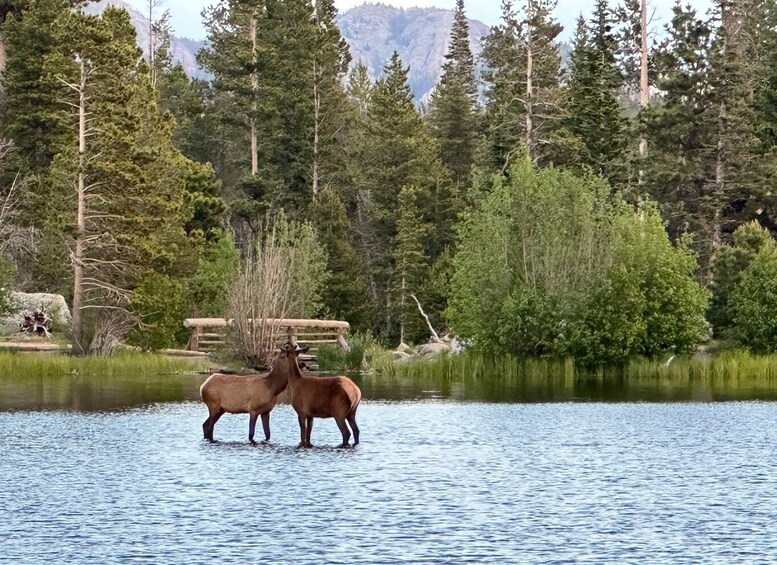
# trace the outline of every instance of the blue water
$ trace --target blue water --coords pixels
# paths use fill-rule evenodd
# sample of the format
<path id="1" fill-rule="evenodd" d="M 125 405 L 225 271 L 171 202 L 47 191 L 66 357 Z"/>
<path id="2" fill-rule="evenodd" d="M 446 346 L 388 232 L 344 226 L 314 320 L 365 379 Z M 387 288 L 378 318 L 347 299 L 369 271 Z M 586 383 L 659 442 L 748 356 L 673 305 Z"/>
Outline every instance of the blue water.
<path id="1" fill-rule="evenodd" d="M 357 413 L 363 443 L 353 450 L 335 449 L 341 438 L 333 420 L 315 420 L 312 449 L 297 449 L 298 427 L 292 408 L 281 404 L 272 414 L 273 443 L 268 447 L 247 445 L 247 415 L 225 415 L 216 426 L 214 444 L 201 440 L 201 424 L 207 412 L 199 401 L 178 401 L 107 411 L 40 410 L 0 412 L 0 562 L 15 563 L 517 563 L 776 563 L 777 557 L 777 404 L 768 402 L 692 403 L 615 403 L 501 404 L 439 400 L 381 401 L 366 399 Z"/>

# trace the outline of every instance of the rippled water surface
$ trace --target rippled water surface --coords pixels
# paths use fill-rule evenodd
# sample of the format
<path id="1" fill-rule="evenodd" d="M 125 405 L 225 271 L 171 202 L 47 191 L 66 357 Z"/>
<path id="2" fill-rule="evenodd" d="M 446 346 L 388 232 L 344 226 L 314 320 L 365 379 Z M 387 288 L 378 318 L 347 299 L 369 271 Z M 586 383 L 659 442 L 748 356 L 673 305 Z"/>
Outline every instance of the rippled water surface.
<path id="1" fill-rule="evenodd" d="M 273 443 L 267 447 L 247 445 L 247 415 L 225 415 L 215 428 L 216 443 L 201 440 L 205 406 L 189 398 L 197 383 L 182 389 L 184 398 L 151 404 L 145 396 L 122 407 L 67 407 L 67 394 L 60 405 L 0 410 L 0 561 L 11 563 L 471 563 L 578 562 L 763 563 L 777 560 L 777 403 L 756 401 L 717 403 L 486 403 L 434 398 L 387 401 L 367 397 L 358 411 L 363 444 L 347 451 L 334 448 L 340 438 L 333 420 L 315 420 L 312 449 L 297 450 L 298 427 L 291 407 L 280 404 L 272 414 Z"/>

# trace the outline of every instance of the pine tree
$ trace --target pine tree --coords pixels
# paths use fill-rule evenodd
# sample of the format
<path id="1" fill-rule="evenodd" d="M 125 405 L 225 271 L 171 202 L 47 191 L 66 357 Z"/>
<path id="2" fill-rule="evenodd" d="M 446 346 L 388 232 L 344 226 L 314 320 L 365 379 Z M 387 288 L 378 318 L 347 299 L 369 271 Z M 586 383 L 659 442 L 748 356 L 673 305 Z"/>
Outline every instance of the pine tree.
<path id="1" fill-rule="evenodd" d="M 630 174 L 629 133 L 630 125 L 619 104 L 619 92 L 622 84 L 615 58 L 617 43 L 613 31 L 615 23 L 614 15 L 606 0 L 598 0 L 593 18 L 589 27 L 581 17 L 578 21 L 574 38 L 566 92 L 568 115 L 566 123 L 569 130 L 582 144 L 578 164 L 589 168 L 608 179 L 613 187 L 620 188 L 627 182 Z"/>
<path id="2" fill-rule="evenodd" d="M 268 7 L 263 0 L 222 0 L 218 4 L 207 9 L 204 14 L 208 38 L 207 46 L 198 55 L 198 61 L 213 74 L 212 87 L 214 95 L 208 108 L 218 123 L 216 133 L 220 146 L 220 153 L 214 161 L 219 175 L 228 189 L 235 192 L 232 202 L 232 215 L 234 227 L 247 238 L 253 239 L 261 223 L 261 219 L 282 185 L 277 169 L 270 164 L 275 158 L 280 111 L 276 104 L 277 97 L 275 76 L 279 70 L 278 55 L 270 36 L 278 29 L 268 14 Z"/>
<path id="3" fill-rule="evenodd" d="M 464 11 L 464 0 L 457 0 L 449 47 L 440 81 L 431 96 L 428 119 L 432 132 L 440 144 L 442 160 L 450 171 L 453 184 L 463 194 L 471 184 L 471 170 L 475 161 L 475 154 L 478 142 L 477 84 L 474 72 L 474 61 L 469 45 L 469 27 Z"/>
<path id="4" fill-rule="evenodd" d="M 667 28 L 667 37 L 656 53 L 657 88 L 662 92 L 661 102 L 644 111 L 641 118 L 651 151 L 645 164 L 645 187 L 651 197 L 660 203 L 663 217 L 667 220 L 669 232 L 675 238 L 683 232 L 704 233 L 704 216 L 701 211 L 709 191 L 711 169 L 714 165 L 713 118 L 709 97 L 710 53 L 712 37 L 712 30 L 708 22 L 699 18 L 695 10 L 675 5 L 673 17 Z M 707 237 L 703 236 L 694 246 L 698 252 L 707 247 Z"/>
<path id="5" fill-rule="evenodd" d="M 737 2 L 718 0 L 714 5 L 713 17 L 717 27 L 710 53 L 710 67 L 711 102 L 714 108 L 715 159 L 714 188 L 708 200 L 708 207 L 711 223 L 708 235 L 713 248 L 719 247 L 742 222 L 753 218 L 765 205 L 764 196 L 771 192 L 772 177 L 776 171 L 771 158 L 763 159 L 758 150 L 759 142 L 755 127 L 756 120 L 755 95 L 769 69 L 761 44 L 774 32 L 768 23 L 774 24 L 775 11 L 773 3 L 760 0 L 744 0 Z"/>
<path id="6" fill-rule="evenodd" d="M 39 174 L 47 168 L 53 157 L 61 147 L 68 128 L 56 111 L 58 85 L 52 75 L 44 73 L 42 65 L 59 44 L 61 31 L 57 24 L 58 20 L 67 17 L 71 4 L 66 0 L 30 0 L 21 14 L 18 10 L 8 13 L 8 18 L 3 27 L 8 58 L 2 82 L 6 97 L 6 114 L 2 126 L 2 136 L 13 140 L 17 150 L 16 155 L 25 161 L 11 167 L 13 175 L 18 170 L 25 170 L 33 174 Z"/>
<path id="7" fill-rule="evenodd" d="M 343 84 L 351 58 L 347 46 L 336 24 L 337 11 L 332 0 L 320 0 L 315 3 L 314 14 L 316 28 L 313 61 L 313 130 L 311 174 L 313 195 L 317 194 L 324 187 L 333 181 L 342 184 L 345 156 L 342 138 L 348 114 L 347 99 Z"/>
<path id="8" fill-rule="evenodd" d="M 503 20 L 501 25 L 492 29 L 484 42 L 483 57 L 489 69 L 483 75 L 486 82 L 486 113 L 488 157 L 487 166 L 507 171 L 514 159 L 526 151 L 534 161 L 542 164 L 563 162 L 568 137 L 563 127 L 563 115 L 560 84 L 561 66 L 558 37 L 563 28 L 553 19 L 552 12 L 556 5 L 555 0 L 527 0 L 523 9 L 515 10 L 510 0 L 502 0 Z"/>
<path id="9" fill-rule="evenodd" d="M 407 82 L 407 70 L 395 52 L 369 97 L 369 103 L 364 122 L 363 135 L 358 136 L 358 146 L 351 145 L 349 165 L 358 204 L 357 213 L 361 214 L 366 232 L 359 243 L 362 259 L 369 267 L 371 292 L 378 307 L 381 322 L 376 331 L 387 336 L 398 337 L 398 324 L 391 306 L 392 293 L 396 283 L 394 257 L 397 233 L 397 214 L 401 186 L 416 186 L 418 207 L 424 212 L 424 220 L 435 227 L 424 243 L 424 252 L 428 260 L 433 260 L 452 242 L 456 205 L 446 170 L 439 158 L 439 149 L 413 105 L 413 97 Z"/>
<path id="10" fill-rule="evenodd" d="M 351 242 L 351 236 L 345 206 L 333 186 L 326 186 L 315 196 L 310 209 L 311 221 L 316 228 L 319 240 L 325 248 L 327 255 L 327 270 L 329 277 L 322 295 L 323 306 L 327 316 L 348 321 L 354 330 L 365 331 L 371 329 L 372 313 L 371 303 L 368 293 L 368 282 L 367 275 Z"/>
<path id="11" fill-rule="evenodd" d="M 419 294 L 423 300 L 423 292 L 429 270 L 427 258 L 424 252 L 424 242 L 430 227 L 424 220 L 422 212 L 419 207 L 419 190 L 410 184 L 402 187 L 398 196 L 399 206 L 396 219 L 397 229 L 396 247 L 394 253 L 395 272 L 392 303 L 396 312 L 395 316 L 399 324 L 401 342 L 416 342 L 427 336 L 428 332 L 418 312 L 416 302 Z"/>
<path id="12" fill-rule="evenodd" d="M 57 284 L 73 280 L 73 350 L 76 354 L 105 351 L 130 326 L 133 315 L 144 319 L 146 313 L 134 306 L 133 296 L 140 283 L 151 274 L 168 282 L 166 289 L 181 288 L 175 279 L 190 275 L 196 261 L 192 244 L 185 232 L 185 223 L 191 216 L 196 189 L 192 186 L 187 200 L 187 174 L 190 164 L 171 144 L 173 121 L 162 117 L 156 105 L 146 66 L 137 67 L 140 56 L 133 27 L 126 11 L 108 7 L 100 18 L 70 11 L 57 20 L 59 42 L 42 63 L 42 78 L 58 85 L 55 92 L 59 105 L 52 110 L 63 123 L 72 125 L 61 149 L 44 175 L 47 192 L 34 195 L 41 203 L 51 198 L 51 190 L 61 197 L 50 204 L 51 220 L 44 226 L 44 237 L 52 246 L 38 248 L 38 258 L 50 251 L 49 263 L 53 257 L 69 256 L 72 273 Z M 67 234 L 66 246 L 62 246 L 62 233 Z"/>

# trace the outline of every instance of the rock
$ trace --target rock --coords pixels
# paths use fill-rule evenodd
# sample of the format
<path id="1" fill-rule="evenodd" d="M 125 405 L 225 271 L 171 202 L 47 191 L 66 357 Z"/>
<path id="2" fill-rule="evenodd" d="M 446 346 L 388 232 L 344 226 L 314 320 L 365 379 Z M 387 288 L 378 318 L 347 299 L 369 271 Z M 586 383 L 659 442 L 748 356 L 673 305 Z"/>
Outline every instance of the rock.
<path id="1" fill-rule="evenodd" d="M 412 350 L 411 349 L 408 345 L 402 342 L 401 342 L 394 351 L 404 353 L 408 353 Z"/>
<path id="2" fill-rule="evenodd" d="M 436 356 L 440 354 L 451 350 L 451 345 L 444 343 L 436 343 L 433 342 L 420 345 L 417 350 L 417 354 L 423 356 Z"/>
<path id="3" fill-rule="evenodd" d="M 17 332 L 25 314 L 30 314 L 43 308 L 52 322 L 52 330 L 56 333 L 62 331 L 71 325 L 71 314 L 63 296 L 58 294 L 11 292 L 12 307 L 16 310 L 14 315 L 4 318 L 0 318 L 0 333 L 8 335 Z"/>
<path id="4" fill-rule="evenodd" d="M 405 351 L 402 351 L 396 350 L 391 352 L 394 359 L 399 360 L 403 360 L 411 358 L 411 354 Z"/>

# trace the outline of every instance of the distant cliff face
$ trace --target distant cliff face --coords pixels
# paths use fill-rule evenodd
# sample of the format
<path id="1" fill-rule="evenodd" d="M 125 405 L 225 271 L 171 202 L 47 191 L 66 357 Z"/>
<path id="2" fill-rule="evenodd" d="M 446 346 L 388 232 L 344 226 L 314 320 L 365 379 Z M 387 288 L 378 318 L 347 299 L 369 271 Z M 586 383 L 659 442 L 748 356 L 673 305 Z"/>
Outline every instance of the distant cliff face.
<path id="1" fill-rule="evenodd" d="M 343 36 L 349 44 L 353 61 L 363 60 L 367 65 L 373 78 L 380 76 L 393 51 L 397 50 L 404 64 L 409 67 L 409 82 L 418 102 L 426 101 L 440 76 L 449 42 L 454 11 L 434 8 L 418 8 L 402 9 L 380 4 L 365 4 L 341 13 L 337 20 Z M 172 36 L 171 50 L 174 61 L 181 63 L 189 76 L 203 78 L 208 75 L 197 65 L 196 54 L 205 42 Z M 138 34 L 138 45 L 146 52 L 148 43 L 149 23 L 146 16 L 122 0 L 102 0 L 87 5 L 86 12 L 99 15 L 108 5 L 115 5 L 127 9 Z M 482 38 L 490 32 L 488 26 L 476 20 L 470 20 L 470 47 L 476 59 L 482 51 Z"/>
<path id="2" fill-rule="evenodd" d="M 342 34 L 348 43 L 354 61 L 363 60 L 367 65 L 373 78 L 380 76 L 393 51 L 397 50 L 404 64 L 409 67 L 409 83 L 418 101 L 426 102 L 441 74 L 444 57 L 448 47 L 454 15 L 454 11 L 434 8 L 416 8 L 402 9 L 380 4 L 364 4 L 340 14 L 338 22 Z M 470 32 L 470 47 L 476 60 L 482 51 L 482 38 L 488 34 L 490 28 L 477 20 L 469 20 Z"/>

